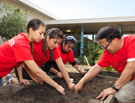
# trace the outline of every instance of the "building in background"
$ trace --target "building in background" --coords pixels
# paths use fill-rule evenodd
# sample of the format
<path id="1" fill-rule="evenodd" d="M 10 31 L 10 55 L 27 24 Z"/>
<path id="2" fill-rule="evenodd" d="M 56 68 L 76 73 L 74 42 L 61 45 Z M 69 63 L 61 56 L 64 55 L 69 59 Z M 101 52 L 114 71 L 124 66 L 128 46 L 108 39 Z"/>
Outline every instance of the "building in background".
<path id="1" fill-rule="evenodd" d="M 18 9 L 23 9 L 25 11 L 29 11 L 30 13 L 30 15 L 28 15 L 27 20 L 28 21 L 34 18 L 37 18 L 43 21 L 50 20 L 55 20 L 59 19 L 59 18 L 52 14 L 46 11 L 33 3 L 28 0 L 0 0 L 0 6 L 1 6 L 5 3 L 7 3 L 14 6 L 15 7 L 20 8 Z M 0 46 L 3 42 L 3 41 L 1 37 L 0 38 Z"/>
<path id="2" fill-rule="evenodd" d="M 28 0 L 0 0 L 0 6 L 5 3 L 7 3 L 17 7 L 26 11 L 29 11 L 30 13 L 30 14 L 27 19 L 28 21 L 34 18 L 38 18 L 42 20 L 46 25 L 47 23 L 47 29 L 54 27 L 60 28 L 60 30 L 62 30 L 64 34 L 71 35 L 75 36 L 77 38 L 77 42 L 80 43 L 78 48 L 80 48 L 80 50 L 78 52 L 81 57 L 83 53 L 83 43 L 85 39 L 83 39 L 84 37 L 84 35 L 91 35 L 92 41 L 94 40 L 94 37 L 101 27 L 108 26 L 108 25 L 113 26 L 118 28 L 123 35 L 126 34 L 130 35 L 135 33 L 135 16 L 123 17 L 115 17 L 97 18 L 79 19 L 65 20 L 61 20 L 61 19 L 57 17 L 45 10 L 41 8 L 35 4 Z M 1 41 L 0 39 L 0 43 L 1 45 Z"/>

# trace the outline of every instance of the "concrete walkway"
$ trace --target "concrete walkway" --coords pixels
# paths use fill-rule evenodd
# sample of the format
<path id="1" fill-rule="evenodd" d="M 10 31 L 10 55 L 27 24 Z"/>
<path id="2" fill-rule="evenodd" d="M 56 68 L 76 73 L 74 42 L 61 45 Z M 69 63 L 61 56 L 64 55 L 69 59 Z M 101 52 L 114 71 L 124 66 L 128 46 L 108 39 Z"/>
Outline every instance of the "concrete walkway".
<path id="1" fill-rule="evenodd" d="M 68 72 L 76 72 L 80 73 L 70 64 L 66 64 L 65 67 L 66 67 Z M 90 68 L 86 65 L 79 65 L 79 66 L 82 70 L 87 69 L 88 69 Z"/>

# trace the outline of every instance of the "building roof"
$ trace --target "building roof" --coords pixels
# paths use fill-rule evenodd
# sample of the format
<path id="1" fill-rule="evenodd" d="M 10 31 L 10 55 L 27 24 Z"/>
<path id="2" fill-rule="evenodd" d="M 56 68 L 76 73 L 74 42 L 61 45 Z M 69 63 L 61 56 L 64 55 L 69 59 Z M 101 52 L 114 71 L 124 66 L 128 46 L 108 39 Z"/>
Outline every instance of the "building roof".
<path id="1" fill-rule="evenodd" d="M 121 27 L 121 32 L 124 33 L 135 33 L 135 16 L 131 16 L 127 17 L 116 17 L 100 18 L 94 18 L 84 19 L 80 19 L 64 20 L 48 20 L 44 22 L 48 25 L 48 28 L 54 27 L 63 28 L 61 27 L 65 28 L 64 27 L 71 29 L 77 26 L 79 27 L 83 26 L 85 33 L 86 34 L 90 34 L 97 33 L 100 28 L 108 25 L 118 27 L 118 29 L 120 25 Z"/>
<path id="2" fill-rule="evenodd" d="M 60 19 L 60 18 L 48 12 L 35 4 L 28 0 L 12 0 L 15 2 L 21 3 L 21 5 L 24 5 L 29 7 L 33 9 L 34 12 L 34 10 L 39 12 L 46 16 L 47 17 L 48 17 L 54 20 Z"/>

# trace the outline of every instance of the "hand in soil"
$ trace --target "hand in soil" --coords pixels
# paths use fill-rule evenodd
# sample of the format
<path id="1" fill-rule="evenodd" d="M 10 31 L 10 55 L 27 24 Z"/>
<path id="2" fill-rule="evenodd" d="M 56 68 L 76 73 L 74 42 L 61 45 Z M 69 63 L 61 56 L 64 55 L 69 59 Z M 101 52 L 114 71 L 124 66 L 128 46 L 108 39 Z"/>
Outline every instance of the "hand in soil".
<path id="1" fill-rule="evenodd" d="M 20 79 L 20 82 L 24 84 L 26 86 L 30 84 L 28 80 L 26 79 Z"/>
<path id="2" fill-rule="evenodd" d="M 57 88 L 56 86 L 56 90 L 60 92 L 61 94 L 65 95 L 65 90 L 62 86 L 58 86 Z"/>
<path id="3" fill-rule="evenodd" d="M 115 90 L 111 88 L 106 88 L 108 89 L 105 89 L 96 97 L 97 99 L 102 98 L 99 100 L 104 100 L 108 95 L 113 94 L 116 92 Z"/>
<path id="4" fill-rule="evenodd" d="M 32 79 L 39 85 L 39 84 L 42 85 L 43 85 L 43 80 L 36 76 Z"/>
<path id="5" fill-rule="evenodd" d="M 75 84 L 70 81 L 66 84 L 68 84 L 68 88 L 71 90 L 73 90 L 75 86 Z"/>
<path id="6" fill-rule="evenodd" d="M 79 70 L 80 73 L 85 74 L 88 72 L 86 71 Z"/>
<path id="7" fill-rule="evenodd" d="M 74 90 L 75 88 L 75 94 L 76 94 L 80 91 L 81 91 L 83 87 L 83 84 L 80 80 L 75 86 Z"/>

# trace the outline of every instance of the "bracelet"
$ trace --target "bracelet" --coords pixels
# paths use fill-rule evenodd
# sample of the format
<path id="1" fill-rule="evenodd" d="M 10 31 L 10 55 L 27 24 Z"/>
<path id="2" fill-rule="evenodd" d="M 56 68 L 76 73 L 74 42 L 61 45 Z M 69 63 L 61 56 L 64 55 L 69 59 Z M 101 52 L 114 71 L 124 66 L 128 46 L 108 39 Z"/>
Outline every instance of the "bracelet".
<path id="1" fill-rule="evenodd" d="M 77 70 L 79 71 L 80 70 L 80 66 Z"/>
<path id="2" fill-rule="evenodd" d="M 115 87 L 115 86 L 115 84 L 111 87 L 117 92 L 120 90 Z"/>
<path id="3" fill-rule="evenodd" d="M 67 83 L 72 80 L 70 80 L 70 79 L 65 82 Z"/>

